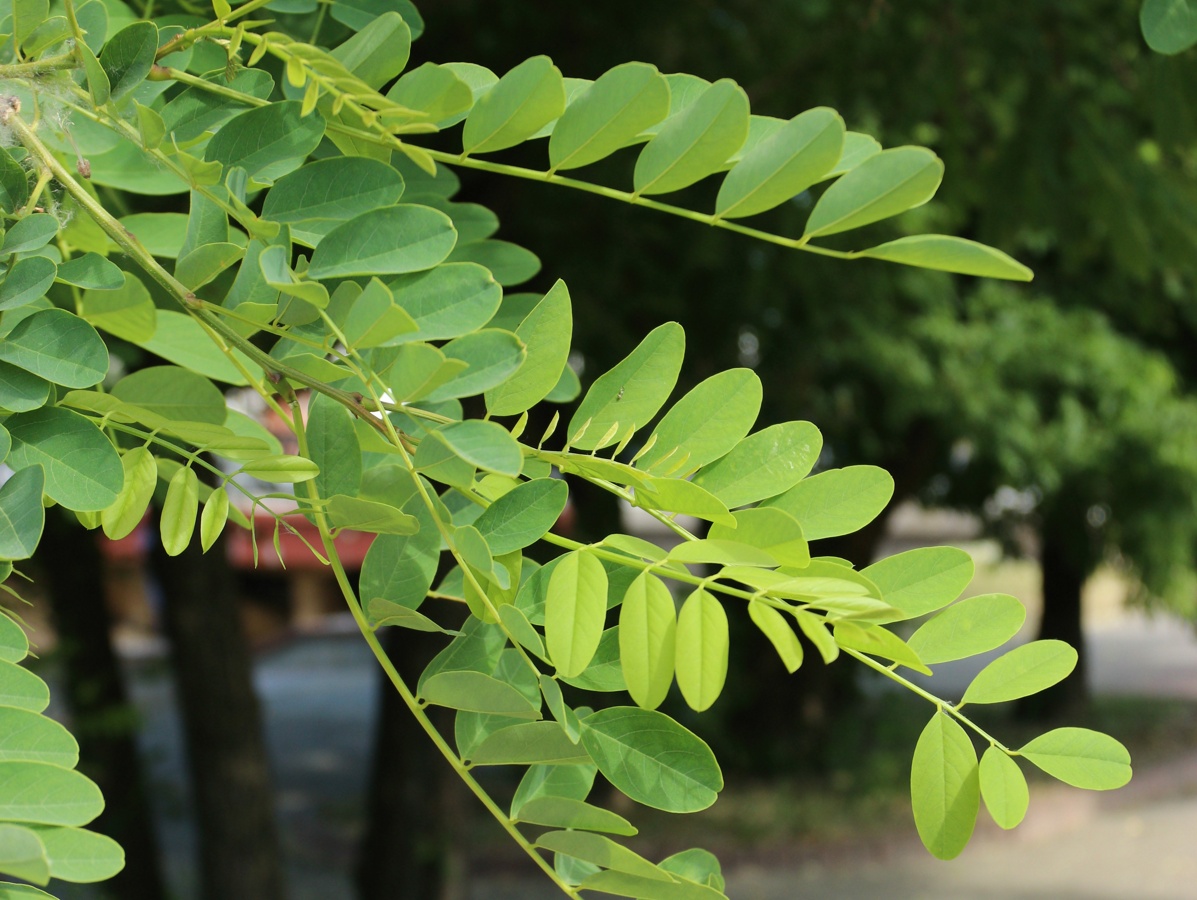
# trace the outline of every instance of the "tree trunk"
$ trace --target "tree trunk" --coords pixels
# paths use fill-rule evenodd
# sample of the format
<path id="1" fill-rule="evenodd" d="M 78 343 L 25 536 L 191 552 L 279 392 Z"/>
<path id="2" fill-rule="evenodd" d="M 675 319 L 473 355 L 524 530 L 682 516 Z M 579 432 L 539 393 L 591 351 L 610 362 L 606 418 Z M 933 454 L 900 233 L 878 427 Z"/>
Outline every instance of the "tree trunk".
<path id="1" fill-rule="evenodd" d="M 126 867 L 103 887 L 111 896 L 129 900 L 162 900 L 166 894 L 158 857 L 158 848 L 136 740 L 136 715 L 127 698 L 122 673 L 110 639 L 110 621 L 103 591 L 102 561 L 95 536 L 51 510 L 38 553 L 59 639 L 58 655 L 63 660 L 67 700 L 73 716 L 72 731 L 80 746 L 79 770 L 97 782 L 105 798 L 105 809 L 89 827 L 118 841 L 126 853 Z"/>
<path id="2" fill-rule="evenodd" d="M 1087 680 L 1087 660 L 1082 623 L 1082 591 L 1089 569 L 1084 559 L 1085 549 L 1076 542 L 1086 536 L 1083 514 L 1071 518 L 1057 513 L 1047 515 L 1043 526 L 1041 557 L 1043 609 L 1038 638 L 1064 640 L 1078 651 L 1078 665 L 1066 679 L 1046 691 L 1024 699 L 1019 706 L 1018 715 L 1031 720 L 1048 720 L 1084 709 L 1089 699 Z"/>
<path id="3" fill-rule="evenodd" d="M 363 838 L 356 867 L 357 894 L 363 900 L 389 898 L 434 898 L 442 896 L 450 863 L 449 825 L 443 800 L 449 768 L 385 675 L 380 679 L 378 713 L 367 801 L 367 829 Z M 382 639 L 383 646 L 407 685 L 413 686 L 426 665 L 446 643 L 441 635 L 389 627 Z M 438 708 L 428 710 L 435 722 L 445 711 Z M 443 734 L 445 722 L 436 722 Z"/>
<path id="4" fill-rule="evenodd" d="M 284 883 L 270 774 L 258 701 L 253 688 L 250 655 L 237 613 L 235 588 L 220 543 L 205 556 L 194 541 L 179 557 L 168 558 L 156 547 L 153 567 L 163 589 L 165 626 L 171 642 L 173 665 L 199 829 L 201 893 L 204 900 L 283 900 Z"/>

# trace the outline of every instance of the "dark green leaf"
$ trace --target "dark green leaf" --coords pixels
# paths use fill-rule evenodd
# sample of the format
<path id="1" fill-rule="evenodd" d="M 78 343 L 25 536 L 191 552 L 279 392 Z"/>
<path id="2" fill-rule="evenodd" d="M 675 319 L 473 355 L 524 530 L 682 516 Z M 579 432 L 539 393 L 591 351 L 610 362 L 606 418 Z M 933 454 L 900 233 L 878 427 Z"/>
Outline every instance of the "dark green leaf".
<path id="1" fill-rule="evenodd" d="M 74 314 L 60 309 L 49 309 L 36 312 L 20 321 L 0 343 L 0 359 L 56 384 L 76 388 L 88 387 L 101 381 L 108 372 L 108 353 L 103 341 L 92 326 Z"/>
<path id="2" fill-rule="evenodd" d="M 108 80 L 111 98 L 117 101 L 142 83 L 151 70 L 158 47 L 158 30 L 152 22 L 138 21 L 127 26 L 115 34 L 104 46 L 100 58 L 100 63 Z"/>
<path id="3" fill-rule="evenodd" d="M 35 213 L 24 217 L 9 227 L 3 238 L 3 243 L 0 247 L 0 253 L 5 254 L 34 251 L 44 246 L 58 234 L 59 223 L 55 217 L 45 213 Z"/>
<path id="4" fill-rule="evenodd" d="M 0 282 L 0 310 L 13 309 L 26 305 L 40 299 L 54 282 L 57 272 L 54 262 L 39 255 L 18 260 Z"/>
<path id="5" fill-rule="evenodd" d="M 1183 52 L 1197 43 L 1197 8 L 1191 0 L 1144 0 L 1140 12 L 1140 25 L 1144 38 L 1151 49 L 1159 53 L 1171 55 Z"/>
<path id="6" fill-rule="evenodd" d="M 543 721 L 518 724 L 499 729 L 487 737 L 475 750 L 470 759 L 472 765 L 546 764 L 569 765 L 581 765 L 591 762 L 585 750 L 571 742 L 556 721 Z"/>
<path id="7" fill-rule="evenodd" d="M 503 290 L 487 269 L 472 263 L 444 263 L 428 271 L 398 277 L 388 282 L 397 302 L 415 321 L 418 331 L 402 336 L 404 341 L 422 341 L 452 339 L 476 331 L 490 321 L 499 307 Z"/>

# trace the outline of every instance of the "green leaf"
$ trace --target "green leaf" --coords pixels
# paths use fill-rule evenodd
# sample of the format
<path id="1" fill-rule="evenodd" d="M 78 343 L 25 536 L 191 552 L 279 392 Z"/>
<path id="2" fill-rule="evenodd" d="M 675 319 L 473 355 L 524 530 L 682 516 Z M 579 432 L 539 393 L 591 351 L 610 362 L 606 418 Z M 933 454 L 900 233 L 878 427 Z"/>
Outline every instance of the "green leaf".
<path id="1" fill-rule="evenodd" d="M 554 127 L 549 141 L 549 158 L 553 170 L 578 168 L 602 159 L 634 141 L 647 128 L 665 119 L 669 112 L 670 91 L 668 83 L 653 65 L 632 62 L 617 66 L 603 74 L 590 86 L 573 98 Z"/>
<path id="2" fill-rule="evenodd" d="M 654 880 L 667 882 L 672 879 L 648 860 L 602 835 L 581 831 L 555 831 L 543 834 L 537 838 L 536 846 L 586 861 L 610 870 L 627 873 Z"/>
<path id="3" fill-rule="evenodd" d="M 266 196 L 262 210 L 262 218 L 291 225 L 292 238 L 314 246 L 338 223 L 347 221 L 372 210 L 393 206 L 403 194 L 405 185 L 402 175 L 389 165 L 364 157 L 332 157 L 311 162 L 277 180 Z"/>
<path id="4" fill-rule="evenodd" d="M 519 690 L 508 683 L 481 672 L 462 671 L 436 673 L 420 685 L 420 698 L 428 703 L 457 709 L 524 719 L 539 719 L 541 715 L 538 707 L 534 706 Z"/>
<path id="5" fill-rule="evenodd" d="M 418 330 L 403 336 L 404 341 L 421 341 L 451 339 L 476 331 L 490 321 L 502 301 L 502 289 L 487 269 L 473 263 L 444 263 L 428 271 L 399 277 L 388 282 L 399 304 L 414 320 Z"/>
<path id="6" fill-rule="evenodd" d="M 888 659 L 926 675 L 932 675 L 931 671 L 907 645 L 897 636 L 881 626 L 862 626 L 850 621 L 837 621 L 834 628 L 834 639 L 841 647 Z"/>
<path id="7" fill-rule="evenodd" d="M 709 884 L 721 891 L 725 885 L 719 860 L 710 852 L 699 848 L 692 848 L 672 855 L 660 861 L 658 865 L 662 869 L 700 884 Z"/>
<path id="8" fill-rule="evenodd" d="M 902 611 L 907 619 L 915 618 L 943 608 L 956 599 L 971 581 L 974 571 L 973 559 L 967 552 L 953 547 L 926 547 L 903 552 L 879 561 L 865 568 L 861 574 L 868 578 L 878 587 L 885 602 Z"/>
<path id="9" fill-rule="evenodd" d="M 7 214 L 11 214 L 25 205 L 29 196 L 28 176 L 25 170 L 12 156 L 7 150 L 0 149 L 0 209 Z"/>
<path id="10" fill-rule="evenodd" d="M 547 796 L 530 799 L 520 807 L 516 821 L 555 828 L 602 832 L 628 836 L 636 835 L 638 830 L 620 815 L 577 799 L 562 797 Z"/>
<path id="11" fill-rule="evenodd" d="M 563 480 L 551 478 L 540 478 L 523 483 L 494 502 L 475 522 L 475 526 L 485 539 L 495 555 L 503 555 L 531 545 L 551 529 L 564 509 L 568 498 L 568 488 Z"/>
<path id="12" fill-rule="evenodd" d="M 12 438 L 12 448 L 5 463 L 15 470 L 41 464 L 46 473 L 45 494 L 72 511 L 101 511 L 115 501 L 123 483 L 123 471 L 120 459 L 113 445 L 90 420 L 66 409 L 48 407 L 11 416 L 4 423 Z"/>
<path id="13" fill-rule="evenodd" d="M 401 74 L 408 61 L 412 36 L 409 26 L 398 12 L 387 11 L 373 19 L 370 23 L 332 50 L 331 55 L 344 65 L 346 69 L 371 88 L 377 90 Z"/>
<path id="14" fill-rule="evenodd" d="M 181 213 L 139 213 L 124 217 L 119 220 L 122 228 L 129 232 L 150 252 L 155 256 L 166 258 L 176 258 L 185 238 L 189 217 Z M 129 277 L 126 272 L 127 280 L 136 280 Z"/>
<path id="15" fill-rule="evenodd" d="M 48 706 L 50 697 L 48 688 L 44 682 L 34 674 L 26 669 L 13 663 L 0 660 L 0 707 L 10 707 L 40 713 Z"/>
<path id="16" fill-rule="evenodd" d="M 193 141 L 209 131 L 215 131 L 226 121 L 248 107 L 241 102 L 201 87 L 189 87 L 170 100 L 160 111 L 167 134 L 180 143 Z M 267 99 L 273 91 L 274 83 L 270 75 L 261 69 L 240 68 L 229 82 L 225 78 L 226 72 L 223 66 L 219 71 L 207 74 L 203 80 L 218 84 L 238 93 L 261 99 Z"/>
<path id="17" fill-rule="evenodd" d="M 582 880 L 580 886 L 584 890 L 637 898 L 641 900 L 726 900 L 725 895 L 712 887 L 683 880 L 662 881 L 628 873 L 611 870 L 602 870 L 589 875 Z"/>
<path id="18" fill-rule="evenodd" d="M 893 494 L 894 482 L 888 472 L 877 467 L 864 465 L 828 470 L 801 481 L 785 493 L 767 501 L 766 506 L 782 509 L 798 520 L 808 541 L 852 533 L 867 525 L 885 508 Z"/>
<path id="19" fill-rule="evenodd" d="M 571 742 L 557 722 L 553 721 L 542 721 L 517 724 L 501 728 L 489 735 L 474 751 L 469 761 L 473 765 L 525 765 L 538 764 L 581 765 L 591 762 L 585 750 Z"/>
<path id="20" fill-rule="evenodd" d="M 413 609 L 379 598 L 373 598 L 366 608 L 371 625 L 375 629 L 386 626 L 396 626 L 418 631 L 455 635 L 456 633 L 442 627 L 432 619 Z"/>
<path id="21" fill-rule="evenodd" d="M 324 134 L 326 123 L 320 114 L 301 116 L 301 101 L 285 100 L 243 111 L 226 122 L 209 142 L 205 150 L 204 160 L 221 163 L 226 170 L 235 167 L 243 168 L 251 179 L 261 182 L 270 182 L 299 167 L 307 156 L 316 148 Z"/>
<path id="22" fill-rule="evenodd" d="M 683 472 L 693 471 L 726 455 L 746 436 L 754 423 L 760 408 L 762 393 L 759 377 L 750 369 L 740 368 L 724 371 L 706 379 L 691 390 L 669 410 L 654 429 L 655 443 L 637 462 L 638 467 L 659 475 L 681 464 Z"/>
<path id="23" fill-rule="evenodd" d="M 344 529 L 366 533 L 411 535 L 417 532 L 419 526 L 417 519 L 386 503 L 334 493 L 328 500 L 326 511 L 330 526 L 339 530 Z"/>
<path id="24" fill-rule="evenodd" d="M 1191 0 L 1144 0 L 1140 12 L 1140 23 L 1142 34 L 1149 47 L 1156 52 L 1169 55 L 1180 53 L 1197 44 L 1197 8 Z"/>
<path id="25" fill-rule="evenodd" d="M 911 794 L 915 823 L 924 846 L 938 859 L 951 860 L 960 854 L 971 837 L 979 808 L 980 793 L 977 758 L 970 738 L 960 725 L 943 712 L 936 712 L 920 736 L 913 756 L 911 775 Z"/>
<path id="26" fill-rule="evenodd" d="M 927 202 L 935 193 L 942 179 L 944 164 L 931 150 L 919 147 L 900 147 L 882 151 L 867 159 L 834 182 L 820 198 L 808 220 L 804 234 L 806 238 L 833 234 L 860 227 L 898 214 Z"/>
<path id="27" fill-rule="evenodd" d="M 13 884 L 5 882 L 0 882 L 0 900 L 57 900 L 50 895 L 30 886 Z"/>
<path id="28" fill-rule="evenodd" d="M 860 252 L 858 255 L 913 266 L 975 276 L 1022 281 L 1030 281 L 1034 278 L 1031 270 L 1001 251 L 983 244 L 957 237 L 940 235 L 915 235 L 894 240 Z"/>
<path id="29" fill-rule="evenodd" d="M 795 618 L 803 633 L 815 646 L 819 650 L 825 664 L 830 664 L 839 656 L 839 646 L 828 630 L 824 619 L 811 613 L 798 610 L 795 614 Z"/>
<path id="30" fill-rule="evenodd" d="M 728 174 L 720 188 L 715 207 L 717 216 L 728 218 L 752 216 L 786 202 L 820 180 L 833 169 L 843 150 L 844 124 L 838 113 L 826 107 L 820 107 L 804 112 L 785 123 L 743 156 Z"/>
<path id="31" fill-rule="evenodd" d="M 1130 755 L 1122 744 L 1110 736 L 1084 728 L 1066 727 L 1051 730 L 1027 743 L 1018 752 L 1036 766 L 1059 780 L 1076 787 L 1092 790 L 1111 790 L 1125 785 L 1131 777 Z"/>
<path id="32" fill-rule="evenodd" d="M 625 684 L 634 701 L 643 709 L 655 709 L 663 702 L 671 686 L 674 674 L 677 620 L 673 598 L 664 581 L 647 572 L 643 572 L 632 581 L 624 595 L 619 618 L 619 653 Z"/>
<path id="33" fill-rule="evenodd" d="M 78 826 L 87 824 L 103 810 L 103 799 L 97 785 L 77 772 L 41 762 L 0 762 L 0 820 L 38 824 Z"/>
<path id="34" fill-rule="evenodd" d="M 780 565 L 802 568 L 810 564 L 809 548 L 801 527 L 794 517 L 779 509 L 771 508 L 750 508 L 741 510 L 733 514 L 737 525 L 734 529 L 722 524 L 713 525 L 708 533 L 709 539 L 733 541 L 763 550 Z"/>
<path id="35" fill-rule="evenodd" d="M 648 484 L 636 490 L 635 506 L 690 515 L 712 522 L 734 525 L 736 521 L 723 503 L 711 493 L 693 482 L 675 478 L 651 478 Z"/>
<path id="36" fill-rule="evenodd" d="M 635 166 L 633 181 L 636 194 L 663 194 L 686 187 L 720 170 L 728 159 L 744 144 L 749 129 L 749 100 L 744 90 L 731 79 L 723 79 L 711 85 L 691 104 L 665 121 L 660 130 L 640 153 Z"/>
<path id="37" fill-rule="evenodd" d="M 45 515 L 42 500 L 45 478 L 45 474 L 41 466 L 32 465 L 13 474 L 0 487 L 0 560 L 21 560 L 30 558 L 36 549 L 42 533 Z M 0 612 L 0 626 L 11 621 Z M 8 659 L 6 655 L 0 652 L 0 659 Z"/>
<path id="38" fill-rule="evenodd" d="M 49 860 L 51 873 L 54 878 L 76 883 L 92 883 L 107 880 L 125 868 L 125 853 L 117 842 L 101 834 L 77 828 L 37 826 L 34 830 L 44 846 Z"/>
<path id="39" fill-rule="evenodd" d="M 0 362 L 0 409 L 13 412 L 23 412 L 40 408 L 47 403 L 53 386 L 48 381 L 7 363 Z"/>
<path id="40" fill-rule="evenodd" d="M 206 553 L 216 542 L 223 530 L 227 522 L 230 509 L 229 495 L 225 489 L 217 488 L 210 494 L 204 506 L 200 522 L 201 550 Z"/>
<path id="41" fill-rule="evenodd" d="M 118 100 L 139 86 L 150 72 L 159 45 L 158 30 L 152 22 L 137 21 L 123 28 L 105 43 L 99 62 L 108 80 L 112 100 Z"/>
<path id="42" fill-rule="evenodd" d="M 526 350 L 522 342 L 512 333 L 494 329 L 483 329 L 451 341 L 441 348 L 447 361 L 457 367 L 448 380 L 427 392 L 426 400 L 439 401 L 478 395 L 504 382 L 519 369 L 526 357 Z"/>
<path id="43" fill-rule="evenodd" d="M 676 813 L 700 811 L 712 805 L 723 786 L 723 778 L 714 755 L 701 739 L 662 713 L 631 707 L 610 707 L 582 719 L 582 742 L 604 776 L 618 789 L 633 800 L 654 808 Z"/>
<path id="44" fill-rule="evenodd" d="M 415 495 L 404 505 L 403 511 L 416 517 L 420 523 L 420 529 L 413 535 L 381 535 L 374 540 L 363 561 L 360 580 L 360 596 L 370 602 L 379 598 L 414 609 L 421 604 L 434 579 L 440 553 L 441 537 L 421 497 Z"/>
<path id="45" fill-rule="evenodd" d="M 128 451 L 121 459 L 124 476 L 124 484 L 115 502 L 101 512 L 101 522 L 104 533 L 110 540 L 118 540 L 131 534 L 141 522 L 152 498 L 157 482 L 157 466 L 153 456 L 147 447 L 141 446 Z"/>
<path id="46" fill-rule="evenodd" d="M 0 246 L 0 254 L 8 254 L 34 251 L 44 246 L 58 234 L 59 224 L 55 217 L 45 213 L 36 213 L 21 218 L 11 226 L 3 236 L 3 242 Z"/>
<path id="47" fill-rule="evenodd" d="M 227 416 L 227 409 L 223 395 L 209 379 L 188 369 L 175 366 L 152 366 L 133 373 L 120 380 L 112 389 L 112 396 L 169 420 L 188 422 L 204 422 L 222 426 Z"/>
<path id="48" fill-rule="evenodd" d="M 118 289 L 124 284 L 125 276 L 121 269 L 104 257 L 94 252 L 89 252 L 62 263 L 57 268 L 57 279 L 80 288 L 99 291 L 110 291 Z"/>
<path id="49" fill-rule="evenodd" d="M 523 457 L 519 445 L 507 430 L 496 423 L 482 420 L 470 420 L 443 426 L 435 431 L 429 432 L 428 437 L 444 444 L 457 456 L 474 466 L 483 470 L 513 477 L 518 475 L 523 463 Z"/>
<path id="50" fill-rule="evenodd" d="M 787 671 L 792 674 L 800 667 L 804 656 L 802 647 L 792 628 L 781 613 L 771 606 L 757 599 L 749 601 L 748 609 L 750 617 L 754 623 L 769 640 L 774 647 Z"/>
<path id="51" fill-rule="evenodd" d="M 847 131 L 844 135 L 844 143 L 842 152 L 839 160 L 833 168 L 825 177 L 829 179 L 843 174 L 854 169 L 867 160 L 881 153 L 882 147 L 876 139 L 868 135 L 855 132 Z"/>
<path id="52" fill-rule="evenodd" d="M 0 359 L 56 384 L 74 388 L 88 387 L 101 381 L 108 372 L 108 353 L 103 341 L 91 325 L 72 313 L 59 309 L 49 309 L 36 312 L 20 321 L 0 342 Z"/>
<path id="53" fill-rule="evenodd" d="M 46 885 L 50 878 L 50 870 L 46 851 L 38 837 L 32 830 L 11 824 L 0 822 L 0 874 L 16 877 L 39 884 Z"/>
<path id="54" fill-rule="evenodd" d="M 28 639 L 22 627 L 6 613 L 0 611 L 0 660 L 16 663 L 28 656 L 29 644 Z M 11 566 L 0 568 L 0 575 L 11 574 Z"/>
<path id="55" fill-rule="evenodd" d="M 816 427 L 808 422 L 788 422 L 771 426 L 743 439 L 725 456 L 698 472 L 692 482 L 711 492 L 731 509 L 764 499 L 789 489 L 806 477 L 817 460 L 822 448 L 822 436 Z"/>
<path id="56" fill-rule="evenodd" d="M 492 152 L 520 144 L 536 133 L 545 125 L 561 116 L 565 109 L 565 90 L 561 73 L 548 56 L 535 56 L 510 69 L 485 95 L 478 99 L 466 119 L 462 137 L 463 149 L 466 153 Z"/>
<path id="57" fill-rule="evenodd" d="M 1014 648 L 991 662 L 977 674 L 964 693 L 961 703 L 997 703 L 1017 699 L 1046 689 L 1067 677 L 1075 668 L 1078 658 L 1077 651 L 1065 642 L 1056 640 L 1037 640 Z"/>
<path id="58" fill-rule="evenodd" d="M 313 254 L 307 276 L 317 279 L 340 277 L 399 274 L 429 269 L 444 261 L 456 242 L 456 233 L 448 216 L 430 207 L 408 204 L 403 204 L 366 212 L 338 226 L 325 235 Z"/>
<path id="59" fill-rule="evenodd" d="M 49 14 L 49 7 L 48 0 L 15 0 L 8 6 L 11 10 L 11 19 L 12 35 L 15 44 L 19 46 L 23 45 L 28 37 L 42 24 Z"/>
<path id="60" fill-rule="evenodd" d="M 606 611 L 607 575 L 600 561 L 590 552 L 579 550 L 568 553 L 558 561 L 550 577 L 545 604 L 545 636 L 547 649 L 559 675 L 567 678 L 580 675 L 587 667 L 594 655 L 602 635 Z"/>
<path id="61" fill-rule="evenodd" d="M 425 113 L 431 121 L 439 123 L 465 113 L 472 107 L 474 100 L 470 86 L 448 67 L 430 63 L 425 63 L 418 68 L 403 75 L 386 93 L 387 99 L 407 108 Z"/>
<path id="62" fill-rule="evenodd" d="M 95 105 L 99 107 L 107 103 L 111 98 L 111 87 L 108 76 L 104 68 L 95 55 L 95 51 L 85 43 L 78 48 L 82 63 L 89 92 Z"/>
<path id="63" fill-rule="evenodd" d="M 678 685 L 689 706 L 700 713 L 710 707 L 722 692 L 728 668 L 729 636 L 727 616 L 719 600 L 703 588 L 697 588 L 687 599 L 677 616 L 677 635 L 676 672 Z"/>
<path id="64" fill-rule="evenodd" d="M 309 404 L 306 431 L 309 455 L 320 470 L 314 481 L 318 496 L 328 498 L 338 494 L 354 497 L 359 491 L 362 480 L 362 454 L 352 415 L 343 405 L 324 395 L 316 395 Z"/>
<path id="65" fill-rule="evenodd" d="M 597 770 L 593 763 L 588 764 L 555 766 L 547 765 L 533 765 L 525 773 L 516 790 L 511 805 L 511 817 L 518 818 L 524 804 L 543 797 L 559 797 L 582 801 L 588 796 L 592 788 Z"/>
<path id="66" fill-rule="evenodd" d="M 215 279 L 219 274 L 242 258 L 246 250 L 240 245 L 226 242 L 205 244 L 179 258 L 174 269 L 174 277 L 187 288 L 194 291 Z"/>
<path id="67" fill-rule="evenodd" d="M 668 322 L 652 330 L 631 353 L 593 383 L 569 423 L 568 435 L 571 445 L 580 450 L 597 450 L 615 443 L 631 428 L 642 428 L 656 415 L 675 385 L 684 354 L 685 338 L 683 329 L 675 322 Z M 611 436 L 607 436 L 614 426 L 619 426 Z"/>
<path id="68" fill-rule="evenodd" d="M 245 378 L 225 353 L 212 341 L 199 323 L 186 314 L 169 310 L 159 309 L 156 314 L 156 327 L 152 339 L 137 341 L 143 348 L 178 365 L 210 378 L 231 384 L 242 385 L 246 383 Z M 254 365 L 240 351 L 232 350 L 233 356 L 244 366 L 252 370 Z"/>
<path id="69" fill-rule="evenodd" d="M 457 246 L 448 257 L 450 262 L 469 262 L 481 265 L 488 269 L 499 284 L 506 287 L 520 284 L 530 279 L 540 271 L 541 265 L 539 258 L 533 253 L 525 248 L 513 243 L 501 240 L 488 239 Z"/>
<path id="70" fill-rule="evenodd" d="M 1006 643 L 1018 633 L 1026 619 L 1026 610 L 1020 601 L 1007 594 L 985 594 L 964 599 L 941 612 L 918 628 L 908 641 L 908 645 L 929 665 L 961 659 L 988 652 Z"/>
<path id="71" fill-rule="evenodd" d="M 703 539 L 691 541 L 683 541 L 670 551 L 669 560 L 691 564 L 713 564 L 733 566 L 755 566 L 769 568 L 777 566 L 779 562 L 768 553 L 755 547 L 741 543 L 732 539 Z"/>
<path id="72" fill-rule="evenodd" d="M 311 461 L 303 457 L 290 455 L 262 457 L 248 461 L 239 470 L 264 481 L 283 483 L 296 483 L 314 479 L 319 473 L 318 467 Z"/>
<path id="73" fill-rule="evenodd" d="M 541 637 L 521 610 L 511 603 L 504 603 L 498 607 L 499 620 L 515 642 L 527 649 L 539 658 L 547 661 L 547 654 Z M 558 687 L 556 699 L 548 704 L 555 718 L 565 726 L 560 708 L 563 704 Z M 540 678 L 543 692 L 546 682 L 557 684 L 543 674 Z"/>
<path id="74" fill-rule="evenodd" d="M 70 769 L 78 763 L 79 749 L 74 738 L 61 724 L 39 713 L 25 709 L 0 707 L 0 761 L 24 761 L 43 762 Z"/>
<path id="75" fill-rule="evenodd" d="M 163 548 L 168 556 L 176 556 L 182 553 L 188 546 L 195 527 L 198 510 L 198 497 L 199 487 L 197 474 L 187 465 L 179 469 L 171 478 L 161 512 L 160 521 L 160 530 Z"/>
<path id="76" fill-rule="evenodd" d="M 0 310 L 13 309 L 29 304 L 41 298 L 53 283 L 57 274 L 57 268 L 53 261 L 45 257 L 36 256 L 19 259 L 9 270 L 0 283 Z"/>
<path id="77" fill-rule="evenodd" d="M 1011 829 L 1019 825 L 1025 816 L 1029 803 L 1029 793 L 1026 781 L 1016 761 L 992 744 L 982 755 L 979 767 L 979 785 L 982 798 L 994 821 L 1003 829 Z"/>
<path id="78" fill-rule="evenodd" d="M 514 334 L 525 345 L 527 355 L 517 372 L 502 384 L 486 393 L 487 408 L 491 415 L 515 415 L 530 409 L 545 398 L 555 387 L 568 360 L 572 334 L 572 312 L 569 294 L 564 282 L 559 280 L 520 324 Z"/>

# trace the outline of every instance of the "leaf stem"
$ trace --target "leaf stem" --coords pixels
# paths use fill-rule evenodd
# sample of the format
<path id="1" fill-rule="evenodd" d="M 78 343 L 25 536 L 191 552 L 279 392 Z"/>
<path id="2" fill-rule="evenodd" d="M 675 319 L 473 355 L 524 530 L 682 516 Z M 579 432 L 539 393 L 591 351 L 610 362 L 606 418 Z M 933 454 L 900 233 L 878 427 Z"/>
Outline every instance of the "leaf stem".
<path id="1" fill-rule="evenodd" d="M 1014 752 L 979 726 L 971 719 L 960 712 L 958 708 L 917 685 L 888 667 L 883 665 L 862 652 L 841 646 L 841 651 L 906 688 L 939 708 L 970 728 L 981 737 L 1008 754 L 1014 756 Z"/>

